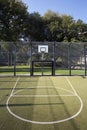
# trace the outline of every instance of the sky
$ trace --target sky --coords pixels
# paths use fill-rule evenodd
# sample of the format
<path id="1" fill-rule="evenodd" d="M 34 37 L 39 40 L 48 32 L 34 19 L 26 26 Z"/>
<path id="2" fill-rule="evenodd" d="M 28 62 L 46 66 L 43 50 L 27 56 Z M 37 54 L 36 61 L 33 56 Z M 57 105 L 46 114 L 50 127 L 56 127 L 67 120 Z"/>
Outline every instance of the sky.
<path id="1" fill-rule="evenodd" d="M 79 19 L 83 20 L 83 22 L 87 23 L 87 0 L 22 0 L 28 7 L 29 14 L 30 13 L 36 12 L 40 12 L 38 13 L 43 16 L 47 11 L 48 10 L 55 11 L 53 12 L 58 12 L 60 15 L 65 14 L 72 16 L 74 19 L 74 20 L 78 20 Z"/>

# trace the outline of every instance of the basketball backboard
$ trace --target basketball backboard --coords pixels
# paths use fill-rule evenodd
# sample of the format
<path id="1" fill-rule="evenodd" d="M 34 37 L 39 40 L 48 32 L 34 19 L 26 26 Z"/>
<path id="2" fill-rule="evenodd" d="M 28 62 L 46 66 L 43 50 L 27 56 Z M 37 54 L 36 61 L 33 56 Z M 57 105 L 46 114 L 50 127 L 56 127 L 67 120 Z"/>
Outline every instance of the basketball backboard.
<path id="1" fill-rule="evenodd" d="M 41 53 L 48 53 L 48 45 L 38 45 L 38 52 Z"/>

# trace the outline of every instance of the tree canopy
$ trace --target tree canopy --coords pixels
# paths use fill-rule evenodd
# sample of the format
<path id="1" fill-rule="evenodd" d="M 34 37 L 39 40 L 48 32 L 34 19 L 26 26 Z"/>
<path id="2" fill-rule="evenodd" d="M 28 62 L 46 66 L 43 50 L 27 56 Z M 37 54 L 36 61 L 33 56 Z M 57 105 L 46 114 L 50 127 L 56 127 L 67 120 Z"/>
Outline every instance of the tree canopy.
<path id="1" fill-rule="evenodd" d="M 66 14 L 62 15 L 61 16 L 58 12 L 54 12 L 50 10 L 49 10 L 42 16 L 37 12 L 29 13 L 27 7 L 24 3 L 20 1 L 8 0 L 1 0 L 0 3 L 0 41 L 18 41 L 21 37 L 25 39 L 28 38 L 28 39 L 31 38 L 31 40 L 38 41 L 45 41 L 43 40 L 49 41 L 68 42 L 78 42 L 76 41 L 86 42 L 87 40 L 87 24 L 85 23 L 80 19 L 79 18 L 76 22 L 72 16 Z"/>
<path id="2" fill-rule="evenodd" d="M 18 40 L 20 34 L 24 32 L 25 26 L 25 19 L 26 19 L 28 14 L 27 9 L 27 7 L 21 2 L 16 2 L 13 0 L 8 0 L 6 1 L 0 1 L 0 40 L 10 41 L 14 41 Z"/>

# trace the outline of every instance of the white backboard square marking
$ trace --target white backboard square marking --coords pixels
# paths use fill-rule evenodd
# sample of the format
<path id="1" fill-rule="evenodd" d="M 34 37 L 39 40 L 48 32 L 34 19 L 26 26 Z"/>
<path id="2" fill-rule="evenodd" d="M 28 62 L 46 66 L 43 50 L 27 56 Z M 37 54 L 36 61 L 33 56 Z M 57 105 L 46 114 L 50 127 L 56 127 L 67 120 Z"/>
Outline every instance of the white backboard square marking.
<path id="1" fill-rule="evenodd" d="M 48 45 L 38 45 L 38 52 L 40 53 L 45 52 L 43 53 L 48 53 Z"/>

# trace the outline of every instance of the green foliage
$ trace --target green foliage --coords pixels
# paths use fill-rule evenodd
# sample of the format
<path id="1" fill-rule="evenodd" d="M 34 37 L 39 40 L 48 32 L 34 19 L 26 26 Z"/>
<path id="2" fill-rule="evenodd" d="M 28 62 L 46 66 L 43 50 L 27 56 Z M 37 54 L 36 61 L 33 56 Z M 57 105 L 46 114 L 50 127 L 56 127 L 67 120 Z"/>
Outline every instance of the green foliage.
<path id="1" fill-rule="evenodd" d="M 73 42 L 82 41 L 87 41 L 87 24 L 86 24 L 81 20 L 79 20 L 75 21 L 72 16 L 66 15 L 67 14 L 61 15 L 60 15 L 57 13 L 53 12 L 49 10 L 48 9 L 47 13 L 45 13 L 43 17 L 45 22 L 45 27 L 48 28 L 49 32 L 48 30 L 47 36 L 47 40 L 54 41 L 63 42 L 61 41 L 66 42 L 70 42 L 75 41 Z M 78 34 L 80 33 L 81 35 Z"/>
<path id="2" fill-rule="evenodd" d="M 24 31 L 24 21 L 27 15 L 27 7 L 21 2 L 16 2 L 13 0 L 9 0 L 7 1 L 0 1 L 0 18 L 1 16 L 0 23 L 0 31 L 1 31 L 0 35 L 0 39 L 6 41 L 17 41 L 20 33 Z"/>
<path id="3" fill-rule="evenodd" d="M 43 24 L 43 20 L 39 13 L 37 12 L 33 12 L 35 13 L 30 14 L 28 19 L 27 28 L 26 29 L 27 35 L 30 35 L 31 39 L 34 40 L 39 41 L 43 41 L 43 32 L 44 28 Z"/>
<path id="4" fill-rule="evenodd" d="M 83 21 L 79 19 L 76 21 L 74 20 L 72 16 L 64 14 L 65 15 L 61 15 L 57 12 L 54 12 L 50 10 L 49 10 L 45 13 L 43 17 L 37 12 L 34 12 L 30 14 L 27 9 L 27 7 L 22 1 L 8 0 L 0 0 L 0 40 L 7 41 L 18 41 L 21 37 L 25 39 L 27 38 L 31 38 L 31 40 L 36 41 L 56 41 L 61 42 L 65 41 L 70 42 L 78 42 L 76 41 L 86 42 L 87 40 L 87 24 L 83 22 Z"/>

